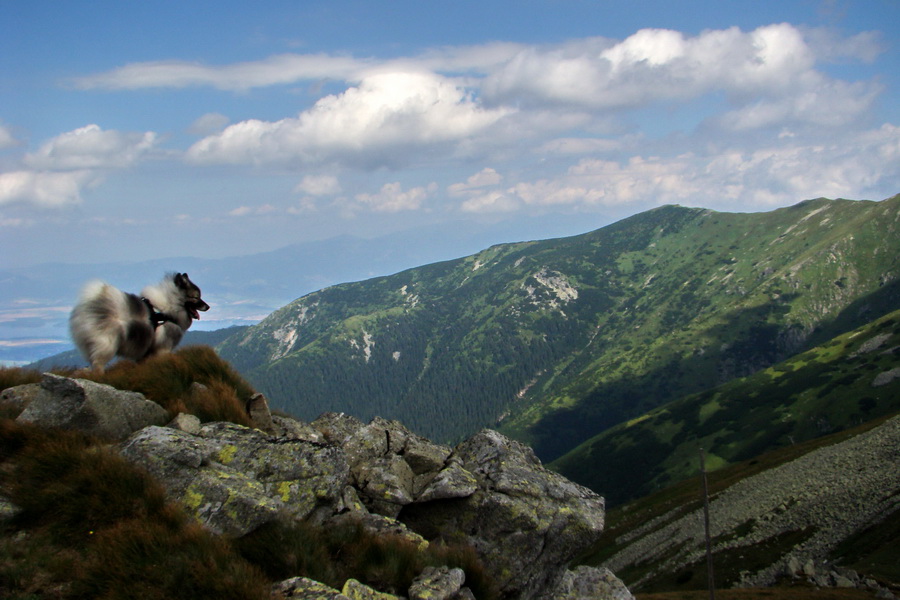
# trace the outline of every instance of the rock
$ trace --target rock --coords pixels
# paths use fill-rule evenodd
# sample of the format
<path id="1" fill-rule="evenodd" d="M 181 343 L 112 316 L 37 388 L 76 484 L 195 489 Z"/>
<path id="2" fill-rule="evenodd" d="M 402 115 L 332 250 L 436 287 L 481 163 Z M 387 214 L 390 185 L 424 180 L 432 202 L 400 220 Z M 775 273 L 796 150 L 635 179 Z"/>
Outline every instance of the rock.
<path id="1" fill-rule="evenodd" d="M 24 384 L 5 389 L 0 394 L 0 403 L 12 406 L 19 410 L 24 410 L 31 401 L 41 390 L 41 383 L 32 383 L 30 384 Z"/>
<path id="2" fill-rule="evenodd" d="M 246 534 L 263 524 L 286 514 L 298 519 L 312 518 L 322 520 L 334 514 L 343 503 L 344 489 L 348 482 L 348 469 L 342 453 L 338 448 L 317 446 L 303 441 L 273 441 L 259 431 L 229 423 L 204 424 L 197 436 L 169 428 L 149 427 L 135 434 L 120 446 L 122 455 L 145 468 L 162 482 L 170 496 L 181 502 L 198 520 L 213 532 L 236 537 Z"/>
<path id="3" fill-rule="evenodd" d="M 45 373 L 41 382 L 39 391 L 19 416 L 17 421 L 34 423 L 41 426 L 77 430 L 87 434 L 109 439 L 120 440 L 149 425 L 162 425 L 169 419 L 165 409 L 136 392 L 118 390 L 111 386 L 82 379 L 73 379 Z"/>
<path id="4" fill-rule="evenodd" d="M 401 597 L 386 593 L 380 592 L 352 578 L 346 581 L 342 590 L 342 594 L 351 600 L 402 600 Z"/>
<path id="5" fill-rule="evenodd" d="M 201 423 L 198 417 L 187 413 L 179 413 L 171 422 L 167 424 L 167 427 L 185 432 L 194 435 L 200 432 Z"/>
<path id="6" fill-rule="evenodd" d="M 498 584 L 502 595 L 527 600 L 551 594 L 562 579 L 568 564 L 573 558 L 597 540 L 602 531 L 604 518 L 604 501 L 599 495 L 544 468 L 531 449 L 494 431 L 484 430 L 457 446 L 451 458 L 475 478 L 477 489 L 467 497 L 415 502 L 403 508 L 398 519 L 429 540 L 440 538 L 466 542 L 474 548 Z"/>
<path id="7" fill-rule="evenodd" d="M 462 466 L 458 460 L 451 460 L 448 465 L 431 480 L 428 485 L 416 499 L 417 502 L 429 502 L 433 500 L 447 500 L 451 498 L 465 498 L 475 493 L 478 489 L 478 480 Z"/>
<path id="8" fill-rule="evenodd" d="M 261 393 L 255 393 L 247 402 L 246 409 L 255 427 L 269 434 L 275 434 L 277 429 L 273 420 L 266 397 Z"/>
<path id="9" fill-rule="evenodd" d="M 896 379 L 900 379 L 900 366 L 878 374 L 873 380 L 871 386 L 874 387 L 880 387 L 890 383 Z"/>
<path id="10" fill-rule="evenodd" d="M 613 600 L 634 600 L 634 597 L 622 581 L 606 568 L 599 568 L 584 566 L 579 566 L 573 571 L 566 572 L 556 591 L 550 596 L 555 600 L 588 600 L 592 599 Z"/>
<path id="11" fill-rule="evenodd" d="M 395 518 L 402 508 L 412 502 L 416 495 L 416 491 L 432 479 L 444 467 L 444 463 L 450 452 L 449 448 L 437 445 L 411 432 L 398 422 L 375 418 L 371 423 L 353 431 L 343 444 L 356 487 L 362 495 L 363 502 L 374 512 Z"/>
<path id="12" fill-rule="evenodd" d="M 293 440 L 302 440 L 318 444 L 325 444 L 326 440 L 325 436 L 309 424 L 297 420 L 292 418 L 276 415 L 272 415 L 272 421 L 275 427 L 277 437 Z"/>
<path id="13" fill-rule="evenodd" d="M 343 513 L 331 518 L 325 523 L 326 527 L 331 524 L 339 524 L 349 521 L 361 526 L 368 532 L 377 536 L 390 535 L 400 537 L 413 544 L 421 550 L 427 549 L 429 542 L 402 523 L 392 518 L 366 512 L 359 513 Z"/>
<path id="14" fill-rule="evenodd" d="M 273 584 L 271 589 L 273 600 L 280 599 L 309 600 L 349 600 L 348 598 L 335 589 L 313 580 L 303 577 L 296 577 Z"/>
<path id="15" fill-rule="evenodd" d="M 354 433 L 365 426 L 363 423 L 354 417 L 341 413 L 328 412 L 321 415 L 311 423 L 312 427 L 321 433 L 327 443 L 333 444 L 339 446 Z"/>
<path id="16" fill-rule="evenodd" d="M 17 513 L 19 509 L 10 501 L 4 496 L 0 495 L 0 522 L 6 521 L 6 520 L 11 518 Z"/>
<path id="17" fill-rule="evenodd" d="M 423 571 L 413 582 L 408 591 L 409 600 L 449 600 L 455 597 L 460 590 L 465 580 L 465 574 L 462 569 L 456 568 L 452 569 L 445 567 L 426 567 Z"/>

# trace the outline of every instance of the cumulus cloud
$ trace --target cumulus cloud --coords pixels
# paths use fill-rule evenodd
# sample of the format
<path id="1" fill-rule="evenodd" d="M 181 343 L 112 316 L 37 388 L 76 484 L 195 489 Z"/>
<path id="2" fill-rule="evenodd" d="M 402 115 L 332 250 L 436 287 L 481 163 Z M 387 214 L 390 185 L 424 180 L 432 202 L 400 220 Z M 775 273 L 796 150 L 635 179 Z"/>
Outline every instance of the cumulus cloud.
<path id="1" fill-rule="evenodd" d="M 96 177 L 91 172 L 84 170 L 57 172 L 46 172 L 22 170 L 4 173 L 0 173 L 0 205 L 21 202 L 31 203 L 42 208 L 56 208 L 81 203 L 81 190 L 90 183 L 96 182 Z"/>
<path id="2" fill-rule="evenodd" d="M 324 196 L 335 195 L 341 192 L 341 187 L 337 177 L 330 175 L 307 175 L 294 187 L 294 192 L 301 193 L 312 196 Z"/>
<path id="3" fill-rule="evenodd" d="M 519 182 L 504 188 L 482 189 L 476 194 L 468 194 L 458 207 L 465 212 L 492 212 L 555 207 L 585 208 L 634 206 L 639 208 L 672 203 L 696 205 L 727 210 L 752 208 L 767 209 L 813 197 L 859 197 L 900 176 L 900 127 L 887 124 L 878 129 L 866 131 L 830 144 L 804 144 L 786 135 L 774 144 L 754 149 L 731 148 L 712 154 L 687 153 L 671 157 L 637 156 L 621 160 L 586 158 L 580 160 L 558 177 Z"/>
<path id="4" fill-rule="evenodd" d="M 187 153 L 188 160 L 198 163 L 257 164 L 292 165 L 333 161 L 368 166 L 390 165 L 410 159 L 419 150 L 453 143 L 481 132 L 511 111 L 507 109 L 486 109 L 479 105 L 464 88 L 449 79 L 427 72 L 389 72 L 368 74 L 358 86 L 349 88 L 343 94 L 326 96 L 297 117 L 273 122 L 250 120 L 229 126 L 221 134 L 205 138 L 192 146 Z"/>
<path id="5" fill-rule="evenodd" d="M 488 167 L 469 177 L 465 182 L 453 184 L 448 187 L 448 191 L 451 196 L 457 196 L 477 191 L 487 186 L 493 186 L 499 184 L 503 179 L 502 175 L 498 173 L 495 169 Z"/>
<path id="6" fill-rule="evenodd" d="M 156 145 L 156 134 L 152 132 L 136 133 L 111 130 L 103 130 L 95 123 L 60 135 L 43 144 L 36 152 L 26 154 L 24 161 L 27 166 L 35 169 L 52 170 L 95 169 L 124 168 L 132 165 Z"/>
<path id="7" fill-rule="evenodd" d="M 383 185 L 379 192 L 372 194 L 362 193 L 355 196 L 356 207 L 378 212 L 396 212 L 420 209 L 427 198 L 436 191 L 437 186 L 433 183 L 426 187 L 415 187 L 404 191 L 399 181 Z"/>
<path id="8" fill-rule="evenodd" d="M 35 151 L 25 154 L 22 160 L 23 168 L 0 174 L 0 204 L 23 202 L 46 208 L 59 207 L 81 203 L 81 192 L 87 187 L 99 184 L 107 171 L 132 166 L 151 151 L 157 143 L 156 135 L 152 132 L 136 133 L 103 130 L 95 123 L 54 137 L 42 145 Z"/>
<path id="9" fill-rule="evenodd" d="M 496 213 L 513 212 L 521 208 L 522 204 L 516 196 L 510 193 L 503 191 L 494 190 L 486 193 L 473 195 L 460 204 L 460 208 L 463 212 L 478 213 Z"/>
<path id="10" fill-rule="evenodd" d="M 870 60 L 880 51 L 872 36 L 857 36 L 845 42 L 843 52 L 833 50 L 817 55 L 824 46 L 819 38 L 788 24 L 775 24 L 744 32 L 737 28 L 706 31 L 692 38 L 673 30 L 644 29 L 619 42 L 598 38 L 577 40 L 557 46 L 523 48 L 505 64 L 488 75 L 482 83 L 482 94 L 488 102 L 523 102 L 533 106 L 574 106 L 600 111 L 632 109 L 656 103 L 691 100 L 709 93 L 722 92 L 738 107 L 726 122 L 740 127 L 761 126 L 777 119 L 807 120 L 817 125 L 828 119 L 827 115 L 837 108 L 839 116 L 829 119 L 844 121 L 864 113 L 879 90 L 874 84 L 862 83 L 848 84 L 830 79 L 815 69 L 817 62 L 842 56 Z M 807 36 L 815 37 L 816 43 L 808 43 Z"/>

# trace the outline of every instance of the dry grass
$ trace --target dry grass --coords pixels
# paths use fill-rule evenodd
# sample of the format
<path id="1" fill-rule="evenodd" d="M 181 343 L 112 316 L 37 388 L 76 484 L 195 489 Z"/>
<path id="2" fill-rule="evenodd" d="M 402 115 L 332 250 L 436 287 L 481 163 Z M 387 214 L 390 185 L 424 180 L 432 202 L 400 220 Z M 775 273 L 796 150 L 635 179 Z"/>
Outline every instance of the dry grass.
<path id="1" fill-rule="evenodd" d="M 97 440 L 75 432 L 53 431 L 11 420 L 15 415 L 0 414 L 0 496 L 5 496 L 19 509 L 15 516 L 0 523 L 0 598 L 31 600 L 35 598 L 165 599 L 190 598 L 252 599 L 267 597 L 268 583 L 302 574 L 340 589 L 351 576 L 380 590 L 405 594 L 410 584 L 426 565 L 464 568 L 468 585 L 480 600 L 497 599 L 497 590 L 472 548 L 434 544 L 424 551 L 402 536 L 369 533 L 356 523 L 326 529 L 296 522 L 269 524 L 238 540 L 227 540 L 208 533 L 167 500 L 162 485 Z M 123 361 L 103 373 L 63 371 L 61 375 L 82 377 L 119 388 L 140 392 L 172 413 L 189 412 L 204 421 L 229 421 L 249 425 L 243 402 L 254 392 L 211 348 L 191 347 L 137 364 Z M 0 371 L 0 387 L 40 381 L 40 374 L 17 368 Z"/>
<path id="2" fill-rule="evenodd" d="M 112 451 L 77 433 L 52 431 L 3 419 L 0 423 L 0 492 L 20 510 L 2 524 L 0 548 L 0 598 L 131 598 L 164 599 L 209 597 L 239 599 L 267 598 L 267 582 L 262 573 L 235 554 L 227 542 L 206 532 L 178 507 L 166 501 L 164 490 L 157 482 Z"/>
<path id="3" fill-rule="evenodd" d="M 254 393 L 253 388 L 226 362 L 221 359 L 212 348 L 205 346 L 188 346 L 174 353 L 158 356 L 139 363 L 120 361 L 101 374 L 89 370 L 58 369 L 53 372 L 59 375 L 80 378 L 110 385 L 118 389 L 136 391 L 162 406 L 174 417 L 180 412 L 194 414 L 203 422 L 226 421 L 253 426 L 245 409 L 246 402 Z M 35 371 L 18 368 L 0 368 L 0 390 L 26 383 L 40 382 L 41 374 Z M 15 418 L 8 408 L 1 408 L 0 417 Z"/>
<path id="4" fill-rule="evenodd" d="M 348 578 L 354 578 L 379 590 L 405 596 L 412 581 L 427 566 L 445 566 L 462 568 L 466 574 L 466 584 L 480 600 L 495 600 L 499 595 L 495 585 L 474 550 L 468 546 L 432 544 L 423 551 L 408 539 L 392 534 L 372 534 L 353 521 L 324 529 L 301 523 L 270 523 L 235 542 L 240 554 L 251 563 L 259 565 L 273 581 L 300 574 L 340 589 Z"/>

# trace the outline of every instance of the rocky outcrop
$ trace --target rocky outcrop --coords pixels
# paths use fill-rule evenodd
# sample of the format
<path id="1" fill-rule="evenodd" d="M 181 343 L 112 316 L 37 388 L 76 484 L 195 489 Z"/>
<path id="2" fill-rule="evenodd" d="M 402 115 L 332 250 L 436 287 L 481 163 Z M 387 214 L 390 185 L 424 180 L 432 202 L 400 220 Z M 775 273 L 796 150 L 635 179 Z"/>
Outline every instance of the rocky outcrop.
<path id="1" fill-rule="evenodd" d="M 86 381 L 46 375 L 39 389 L 23 389 L 19 395 L 32 397 L 19 418 L 46 425 L 75 428 L 119 441 L 121 456 L 150 472 L 195 519 L 216 534 L 239 538 L 272 521 L 295 520 L 331 526 L 350 519 L 376 534 L 401 535 L 422 549 L 433 542 L 463 543 L 473 547 L 505 599 L 576 598 L 603 589 L 604 576 L 593 571 L 568 572 L 569 563 L 596 540 L 604 527 L 604 501 L 600 496 L 544 468 L 531 449 L 492 430 L 484 430 L 451 449 L 410 432 L 401 423 L 377 418 L 367 424 L 347 415 L 328 413 L 310 424 L 271 414 L 264 396 L 253 397 L 247 412 L 258 429 L 223 422 L 202 424 L 192 415 L 180 414 L 166 426 L 167 412 L 142 396 Z M 432 566 L 424 571 L 407 591 L 408 599 L 467 600 L 473 597 L 462 570 Z M 275 585 L 273 598 L 395 598 L 350 579 L 340 592 L 299 577 Z"/>
<path id="2" fill-rule="evenodd" d="M 23 422 L 29 422 L 42 426 L 78 430 L 88 434 L 110 439 L 121 439 L 149 425 L 161 425 L 167 422 L 168 414 L 161 406 L 147 399 L 140 393 L 119 390 L 110 386 L 83 379 L 73 379 L 45 373 L 38 389 L 28 388 L 20 394 L 10 390 L 10 397 L 33 395 L 27 398 L 27 404 L 17 420 Z"/>
<path id="3" fill-rule="evenodd" d="M 599 536 L 603 528 L 604 500 L 593 492 L 543 468 L 531 449 L 492 430 L 483 430 L 457 447 L 446 461 L 446 474 L 443 469 L 434 478 L 446 491 L 454 490 L 446 484 L 455 479 L 463 483 L 458 489 L 467 493 L 437 495 L 431 485 L 422 492 L 429 500 L 407 506 L 399 516 L 402 521 L 428 539 L 463 539 L 477 550 L 490 571 L 498 578 L 503 594 L 522 599 L 543 597 L 559 585 L 568 564 L 585 545 Z"/>
<path id="4" fill-rule="evenodd" d="M 239 537 L 284 514 L 299 519 L 330 517 L 343 509 L 344 490 L 348 481 L 348 468 L 343 453 L 339 449 L 299 440 L 272 438 L 257 430 L 229 423 L 210 423 L 202 426 L 197 435 L 170 428 L 148 427 L 136 433 L 122 444 L 121 452 L 124 457 L 145 468 L 165 485 L 170 495 L 178 500 L 202 523 L 216 533 Z"/>
<path id="5" fill-rule="evenodd" d="M 710 514 L 714 553 L 731 552 L 761 544 L 773 545 L 791 532 L 796 540 L 791 547 L 772 553 L 770 564 L 763 568 L 743 572 L 738 580 L 730 583 L 745 586 L 766 586 L 787 573 L 797 574 L 797 565 L 824 564 L 839 543 L 900 509 L 900 417 L 893 417 L 879 426 L 841 442 L 812 451 L 794 460 L 742 480 L 710 498 Z M 621 549 L 603 564 L 616 572 L 638 565 L 648 566 L 642 578 L 628 583 L 636 587 L 660 573 L 671 573 L 703 560 L 704 550 L 702 517 L 700 509 L 685 512 L 680 507 L 619 537 Z"/>

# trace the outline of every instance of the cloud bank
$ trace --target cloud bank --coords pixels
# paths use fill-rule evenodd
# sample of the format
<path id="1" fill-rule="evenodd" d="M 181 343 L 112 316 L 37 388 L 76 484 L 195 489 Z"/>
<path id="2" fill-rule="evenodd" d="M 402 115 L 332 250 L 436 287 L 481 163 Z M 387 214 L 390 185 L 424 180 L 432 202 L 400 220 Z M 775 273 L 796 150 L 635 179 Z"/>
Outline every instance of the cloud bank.
<path id="1" fill-rule="evenodd" d="M 673 202 L 739 208 L 762 208 L 815 195 L 857 196 L 897 180 L 898 127 L 872 121 L 873 108 L 884 89 L 876 79 L 845 80 L 829 74 L 829 66 L 873 62 L 885 51 L 880 35 L 866 31 L 850 37 L 779 23 L 744 31 L 734 27 L 690 35 L 667 29 L 643 29 L 622 40 L 596 37 L 542 45 L 502 43 L 429 49 L 415 56 L 382 59 L 322 54 L 284 54 L 221 66 L 176 60 L 135 63 L 68 81 L 75 90 L 128 91 L 202 86 L 227 92 L 326 81 L 342 90 L 317 98 L 280 119 L 248 118 L 234 122 L 221 112 L 201 112 L 187 131 L 202 137 L 179 154 L 191 169 L 211 166 L 248 167 L 248 173 L 294 173 L 299 179 L 291 193 L 302 196 L 299 212 L 326 206 L 328 198 L 348 216 L 362 211 L 396 213 L 427 210 L 442 198 L 462 212 L 508 212 L 535 209 L 646 205 Z M 107 130 L 92 124 L 57 136 L 22 157 L 19 165 L 0 175 L 0 204 L 23 202 L 47 208 L 81 203 L 84 190 L 98 184 L 109 171 L 131 168 L 156 155 L 161 139 L 156 133 Z M 346 173 L 392 173 L 365 191 L 347 188 Z M 429 174 L 403 180 L 392 174 L 424 168 L 474 174 L 460 182 Z M 279 209 L 268 203 L 258 208 L 242 206 L 229 212 L 233 216 L 268 214 Z M 19 144 L 7 128 L 0 126 L 0 150 Z M 681 124 L 666 123 L 666 114 L 691 115 Z M 644 124 L 655 118 L 663 135 Z"/>

